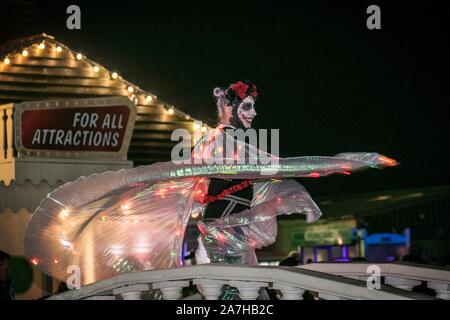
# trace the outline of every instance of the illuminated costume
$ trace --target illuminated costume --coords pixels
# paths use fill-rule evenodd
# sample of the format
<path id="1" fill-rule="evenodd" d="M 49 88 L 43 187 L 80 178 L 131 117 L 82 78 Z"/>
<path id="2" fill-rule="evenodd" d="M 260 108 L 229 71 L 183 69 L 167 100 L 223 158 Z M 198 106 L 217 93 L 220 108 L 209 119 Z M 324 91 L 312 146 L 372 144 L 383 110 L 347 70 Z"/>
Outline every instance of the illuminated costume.
<path id="1" fill-rule="evenodd" d="M 228 134 L 226 129 L 231 127 L 248 129 L 256 113 L 253 105 L 257 96 L 256 87 L 250 83 L 239 82 L 226 89 L 214 90 L 218 101 L 234 108 L 230 124 L 222 124 L 206 133 L 193 149 L 192 163 L 179 163 L 167 162 L 82 177 L 73 182 L 66 183 L 49 194 L 40 204 L 29 223 L 24 241 L 27 253 L 32 262 L 42 271 L 62 281 L 68 279 L 67 266 L 80 266 L 82 285 L 111 277 L 124 272 L 180 267 L 182 263 L 180 256 L 185 229 L 190 216 L 194 211 L 204 215 L 205 221 L 197 223 L 202 234 L 199 240 L 200 247 L 196 253 L 200 262 L 235 263 L 253 265 L 257 264 L 255 249 L 272 244 L 275 240 L 277 231 L 275 216 L 282 214 L 302 213 L 306 215 L 307 222 L 313 222 L 321 216 L 321 212 L 304 188 L 294 180 L 285 178 L 304 177 L 318 177 L 338 173 L 344 174 L 372 167 L 378 168 L 396 165 L 396 161 L 375 153 L 344 153 L 331 157 L 309 156 L 283 159 L 267 153 Z M 222 152 L 221 146 L 232 146 L 232 152 Z"/>

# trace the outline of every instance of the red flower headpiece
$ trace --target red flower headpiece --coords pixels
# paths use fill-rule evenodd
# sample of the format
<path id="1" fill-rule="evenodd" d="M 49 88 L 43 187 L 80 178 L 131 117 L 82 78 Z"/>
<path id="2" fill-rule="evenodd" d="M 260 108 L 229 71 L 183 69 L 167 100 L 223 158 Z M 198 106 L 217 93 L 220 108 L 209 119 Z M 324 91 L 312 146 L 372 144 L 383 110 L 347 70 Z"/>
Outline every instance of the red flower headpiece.
<path id="1" fill-rule="evenodd" d="M 258 94 L 257 92 L 257 88 L 255 84 L 250 84 L 250 85 L 241 81 L 239 81 L 232 85 L 231 84 L 231 88 L 240 99 L 243 100 L 248 96 L 250 95 L 256 98 Z"/>

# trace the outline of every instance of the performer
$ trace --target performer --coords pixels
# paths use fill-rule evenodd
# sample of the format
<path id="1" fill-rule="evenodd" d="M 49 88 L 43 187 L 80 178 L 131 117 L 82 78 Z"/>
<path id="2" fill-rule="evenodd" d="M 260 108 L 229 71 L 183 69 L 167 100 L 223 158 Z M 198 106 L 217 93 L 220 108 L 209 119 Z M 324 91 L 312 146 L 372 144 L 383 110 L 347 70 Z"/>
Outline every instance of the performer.
<path id="1" fill-rule="evenodd" d="M 239 129 L 244 130 L 251 128 L 252 122 L 256 115 L 255 106 L 256 99 L 258 95 L 256 85 L 252 83 L 239 81 L 225 89 L 219 87 L 214 89 L 218 114 L 219 119 L 217 129 L 213 134 L 221 136 L 221 150 L 223 153 L 223 158 L 227 160 L 227 140 L 226 130 L 234 130 Z M 252 180 L 223 179 L 211 178 L 208 187 L 208 194 L 203 201 L 206 205 L 204 213 L 204 221 L 207 222 L 249 209 L 253 196 Z M 196 252 L 196 259 L 197 263 L 209 263 L 210 259 L 206 253 L 203 242 L 199 237 L 199 248 Z M 244 152 L 239 154 L 244 163 L 248 163 L 248 155 Z M 232 150 L 233 155 L 237 154 L 237 139 L 233 140 L 233 146 L 236 150 Z M 199 142 L 203 145 L 211 137 Z M 242 145 L 245 145 L 245 141 L 240 141 Z M 213 147 L 217 148 L 218 144 Z M 221 261 L 212 261 L 215 262 L 223 262 Z"/>
<path id="2" fill-rule="evenodd" d="M 258 93 L 256 85 L 252 83 L 240 81 L 225 89 L 219 87 L 214 89 L 214 95 L 216 99 L 219 121 L 216 134 L 221 135 L 221 140 L 226 143 L 221 143 L 221 149 L 226 156 L 227 151 L 226 138 L 226 130 L 244 130 L 251 128 L 252 122 L 257 114 L 255 110 L 255 104 Z M 207 222 L 211 222 L 219 218 L 225 218 L 233 214 L 249 209 L 253 198 L 253 180 L 221 179 L 211 178 L 208 187 L 208 193 L 204 198 L 202 202 L 206 204 L 203 221 Z M 206 251 L 204 243 L 206 236 L 206 229 L 202 228 L 202 234 L 198 239 L 198 247 L 195 253 L 197 264 L 201 264 L 213 262 L 222 263 L 243 263 L 240 258 L 239 254 L 228 254 L 226 257 L 214 254 L 218 250 L 213 246 L 209 245 L 209 253 Z M 238 299 L 238 289 L 227 286 L 219 299 L 222 300 L 231 300 Z M 242 237 L 244 232 L 241 227 L 234 227 L 233 230 L 237 235 Z M 240 155 L 243 156 L 243 163 L 248 163 L 248 156 L 245 152 Z M 263 290 L 261 295 L 268 299 L 267 291 Z M 225 243 L 221 243 L 221 250 L 226 249 Z M 237 147 L 239 144 L 233 142 L 233 147 Z M 274 224 L 272 218 L 267 224 Z M 233 149 L 233 154 L 237 154 L 237 149 Z M 277 229 L 272 227 L 272 233 Z M 245 145 L 245 140 L 240 142 Z M 215 148 L 219 147 L 215 144 Z"/>
<path id="3" fill-rule="evenodd" d="M 47 195 L 36 210 L 27 228 L 24 244 L 28 257 L 43 272 L 67 283 L 67 267 L 79 266 L 82 286 L 126 272 L 181 267 L 183 262 L 180 256 L 186 225 L 193 211 L 203 214 L 205 220 L 198 223 L 200 232 L 199 247 L 196 253 L 197 263 L 233 263 L 251 265 L 257 265 L 255 249 L 274 243 L 277 231 L 275 216 L 283 214 L 304 214 L 308 223 L 318 220 L 322 213 L 308 193 L 294 178 L 316 178 L 333 174 L 354 172 L 369 168 L 382 168 L 396 165 L 397 161 L 373 152 L 342 153 L 334 156 L 308 156 L 289 158 L 279 158 L 240 140 L 228 133 L 227 129 L 249 129 L 256 114 L 255 103 L 258 95 L 256 85 L 249 82 L 238 81 L 227 88 L 217 88 L 214 92 L 216 98 L 220 122 L 218 126 L 208 131 L 195 146 L 191 163 L 178 164 L 167 162 L 82 177 L 75 181 L 63 185 Z"/>

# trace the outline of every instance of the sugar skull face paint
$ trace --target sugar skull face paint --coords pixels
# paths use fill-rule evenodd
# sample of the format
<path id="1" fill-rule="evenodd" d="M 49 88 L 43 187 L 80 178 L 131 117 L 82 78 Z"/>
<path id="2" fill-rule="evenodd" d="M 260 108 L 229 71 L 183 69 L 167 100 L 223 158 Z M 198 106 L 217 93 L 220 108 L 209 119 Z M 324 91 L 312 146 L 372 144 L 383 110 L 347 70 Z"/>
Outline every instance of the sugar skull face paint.
<path id="1" fill-rule="evenodd" d="M 256 85 L 248 81 L 239 81 L 230 85 L 227 89 L 219 87 L 214 89 L 213 93 L 216 98 L 216 102 L 218 110 L 219 120 L 221 124 L 228 124 L 239 129 L 246 129 L 251 128 L 253 120 L 257 114 L 254 107 L 258 94 Z"/>
<path id="2" fill-rule="evenodd" d="M 249 128 L 252 126 L 252 122 L 254 118 L 255 118 L 257 114 L 254 107 L 255 103 L 255 100 L 253 96 L 248 96 L 241 102 L 237 109 L 237 116 L 242 124 L 243 128 Z"/>

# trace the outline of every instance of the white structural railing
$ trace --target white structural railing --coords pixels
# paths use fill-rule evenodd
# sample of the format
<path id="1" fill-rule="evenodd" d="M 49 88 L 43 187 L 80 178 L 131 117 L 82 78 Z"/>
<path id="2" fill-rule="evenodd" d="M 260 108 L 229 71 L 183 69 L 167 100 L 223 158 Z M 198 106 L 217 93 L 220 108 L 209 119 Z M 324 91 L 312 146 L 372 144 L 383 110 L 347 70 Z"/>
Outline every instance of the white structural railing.
<path id="1" fill-rule="evenodd" d="M 7 104 L 3 105 L 0 105 L 0 162 L 12 161 L 13 155 L 13 104 Z"/>
<path id="2" fill-rule="evenodd" d="M 315 271 L 362 280 L 366 280 L 369 275 L 368 268 L 376 266 L 380 273 L 380 276 L 385 278 L 384 283 L 391 286 L 405 290 L 411 291 L 415 286 L 419 285 L 423 282 L 426 282 L 427 287 L 436 291 L 436 297 L 440 299 L 450 300 L 450 268 L 437 267 L 425 265 L 406 263 L 400 263 L 318 263 L 299 266 L 299 269 Z"/>
<path id="3" fill-rule="evenodd" d="M 15 175 L 14 172 L 14 163 L 13 154 L 14 150 L 13 139 L 13 103 L 10 104 L 0 105 L 0 183 L 2 180 L 7 187 L 10 184 Z"/>
<path id="4" fill-rule="evenodd" d="M 142 299 L 144 293 L 154 290 L 159 290 L 163 298 L 167 300 L 182 299 L 183 288 L 193 285 L 197 286 L 205 300 L 217 300 L 222 292 L 224 284 L 237 288 L 242 300 L 253 300 L 258 297 L 261 288 L 269 288 L 277 290 L 282 300 L 301 300 L 304 292 L 308 290 L 320 299 L 402 300 L 434 299 L 428 296 L 415 293 L 389 286 L 381 285 L 381 289 L 369 289 L 365 281 L 340 276 L 316 271 L 293 267 L 256 267 L 211 264 L 172 269 L 156 270 L 123 274 L 76 289 L 52 296 L 47 299 L 56 300 L 107 299 Z"/>

